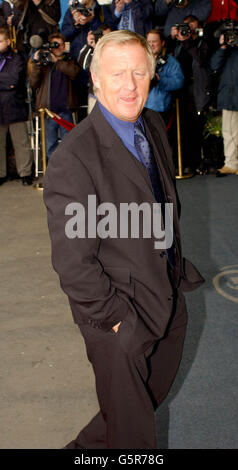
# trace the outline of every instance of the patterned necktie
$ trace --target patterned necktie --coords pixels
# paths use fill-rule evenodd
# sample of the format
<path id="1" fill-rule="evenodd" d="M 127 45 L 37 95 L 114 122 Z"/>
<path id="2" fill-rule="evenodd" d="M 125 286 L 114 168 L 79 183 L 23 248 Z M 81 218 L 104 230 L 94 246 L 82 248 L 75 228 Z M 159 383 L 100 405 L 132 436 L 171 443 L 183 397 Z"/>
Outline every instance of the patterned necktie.
<path id="1" fill-rule="evenodd" d="M 134 141 L 135 147 L 137 151 L 141 161 L 146 168 L 149 175 L 154 195 L 157 202 L 161 204 L 161 208 L 164 220 L 165 218 L 165 205 L 166 201 L 163 190 L 159 175 L 158 169 L 152 148 L 151 148 L 150 144 L 145 135 L 141 124 L 137 121 L 134 125 Z M 166 250 L 169 262 L 172 268 L 174 264 L 174 257 L 173 246 Z"/>
<path id="2" fill-rule="evenodd" d="M 124 30 L 128 30 L 129 28 L 129 19 L 130 5 L 126 4 L 124 5 L 124 9 L 122 13 L 121 26 L 121 28 L 120 29 Z"/>

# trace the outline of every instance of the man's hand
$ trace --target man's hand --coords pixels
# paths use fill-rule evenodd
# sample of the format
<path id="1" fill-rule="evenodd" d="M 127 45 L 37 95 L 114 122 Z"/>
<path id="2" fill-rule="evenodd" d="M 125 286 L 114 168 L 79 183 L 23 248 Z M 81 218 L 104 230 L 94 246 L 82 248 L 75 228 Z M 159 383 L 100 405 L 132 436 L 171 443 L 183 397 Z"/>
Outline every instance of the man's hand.
<path id="1" fill-rule="evenodd" d="M 39 63 L 39 50 L 38 50 L 34 53 L 33 58 L 34 62 Z"/>
<path id="2" fill-rule="evenodd" d="M 124 1 L 124 0 L 115 0 L 115 9 L 119 14 L 122 10 L 125 2 Z"/>
<path id="3" fill-rule="evenodd" d="M 226 49 L 227 46 L 225 44 L 225 38 L 223 33 L 220 37 L 219 42 L 221 46 L 221 49 Z"/>
<path id="4" fill-rule="evenodd" d="M 58 57 L 56 57 L 51 51 L 50 55 L 51 53 L 51 57 L 52 63 L 56 63 L 58 61 Z"/>
<path id="5" fill-rule="evenodd" d="M 112 328 L 114 331 L 115 332 L 117 333 L 120 325 L 122 323 L 120 322 L 113 327 Z"/>
<path id="6" fill-rule="evenodd" d="M 94 48 L 95 48 L 96 45 L 94 33 L 93 35 L 92 31 L 89 31 L 87 37 L 87 41 L 88 45 Z"/>
<path id="7" fill-rule="evenodd" d="M 8 15 L 7 22 L 8 26 L 11 26 L 12 24 L 12 20 L 14 16 L 14 14 L 13 14 L 9 16 Z"/>
<path id="8" fill-rule="evenodd" d="M 41 2 L 41 0 L 32 0 L 35 5 L 38 6 Z"/>

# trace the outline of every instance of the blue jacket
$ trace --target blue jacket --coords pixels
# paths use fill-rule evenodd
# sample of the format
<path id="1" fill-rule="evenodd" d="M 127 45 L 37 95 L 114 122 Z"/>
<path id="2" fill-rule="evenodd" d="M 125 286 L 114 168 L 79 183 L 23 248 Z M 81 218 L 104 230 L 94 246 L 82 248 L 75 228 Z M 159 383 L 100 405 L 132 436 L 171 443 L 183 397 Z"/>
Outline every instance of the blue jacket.
<path id="1" fill-rule="evenodd" d="M 155 111 L 163 112 L 168 110 L 171 106 L 172 95 L 172 91 L 182 88 L 184 81 L 184 76 L 180 65 L 178 61 L 172 56 L 168 54 L 167 60 L 160 73 L 159 72 L 160 79 L 157 83 L 155 87 L 150 91 L 145 107 L 149 108 Z"/>
<path id="2" fill-rule="evenodd" d="M 95 11 L 95 16 L 92 21 L 83 26 L 79 26 L 75 27 L 74 24 L 74 20 L 72 15 L 70 9 L 68 9 L 65 14 L 61 30 L 62 34 L 65 36 L 66 40 L 71 42 L 70 51 L 73 58 L 77 61 L 79 56 L 80 49 L 87 43 L 87 35 L 90 30 L 96 30 L 101 23 L 98 15 Z"/>
<path id="3" fill-rule="evenodd" d="M 187 6 L 183 8 L 178 8 L 171 4 L 167 5 L 166 0 L 156 0 L 155 11 L 156 15 L 161 16 L 167 16 L 165 23 L 164 29 L 164 33 L 165 37 L 170 36 L 171 28 L 175 23 L 182 23 L 184 19 L 187 15 L 193 15 L 198 18 L 199 22 L 203 23 L 208 17 L 211 11 L 211 0 L 190 0 Z"/>
<path id="4" fill-rule="evenodd" d="M 144 35 L 152 28 L 153 8 L 151 0 L 132 0 L 130 5 L 133 19 L 135 32 Z M 113 15 L 113 19 L 116 25 L 120 22 L 121 16 L 119 18 L 114 15 L 115 7 L 115 0 L 113 0 L 111 8 Z"/>
<path id="5" fill-rule="evenodd" d="M 219 48 L 214 54 L 211 59 L 211 66 L 212 70 L 222 71 L 219 84 L 217 102 L 217 109 L 224 109 L 238 111 L 238 47 L 229 47 L 229 46 L 225 49 Z"/>

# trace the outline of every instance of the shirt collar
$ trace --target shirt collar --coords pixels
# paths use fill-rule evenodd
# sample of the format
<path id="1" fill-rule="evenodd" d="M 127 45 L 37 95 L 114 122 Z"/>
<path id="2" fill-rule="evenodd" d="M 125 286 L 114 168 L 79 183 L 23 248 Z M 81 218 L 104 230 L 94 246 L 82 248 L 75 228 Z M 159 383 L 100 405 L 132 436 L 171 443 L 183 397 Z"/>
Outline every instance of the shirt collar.
<path id="1" fill-rule="evenodd" d="M 106 119 L 117 134 L 125 144 L 129 145 L 134 146 L 134 126 L 136 123 L 125 121 L 119 119 L 115 116 L 98 101 L 99 108 Z M 136 122 L 139 122 L 142 126 L 144 130 L 144 128 L 142 116 L 140 114 L 140 116 Z"/>

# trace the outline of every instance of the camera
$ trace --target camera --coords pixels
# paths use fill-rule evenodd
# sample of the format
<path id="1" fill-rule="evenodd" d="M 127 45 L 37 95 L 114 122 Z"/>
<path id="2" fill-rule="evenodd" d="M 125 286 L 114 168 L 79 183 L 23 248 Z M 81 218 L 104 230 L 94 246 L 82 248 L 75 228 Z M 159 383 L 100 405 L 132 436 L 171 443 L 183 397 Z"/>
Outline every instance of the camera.
<path id="1" fill-rule="evenodd" d="M 98 30 L 92 31 L 93 36 L 94 34 L 95 42 L 97 43 L 99 39 L 103 36 L 103 33 L 101 29 L 100 28 L 96 29 Z"/>
<path id="2" fill-rule="evenodd" d="M 73 0 L 71 3 L 70 8 L 71 12 L 73 10 L 75 10 L 81 13 L 83 16 L 88 17 L 92 15 L 92 10 L 88 8 L 83 5 L 77 0 Z"/>
<path id="3" fill-rule="evenodd" d="M 49 42 L 51 43 L 42 44 L 42 45 L 39 50 L 39 54 L 37 62 L 40 62 L 41 65 L 46 66 L 52 63 L 51 53 L 50 50 L 53 49 L 57 49 L 59 46 L 58 42 Z"/>
<path id="4" fill-rule="evenodd" d="M 229 21 L 224 23 L 215 31 L 214 35 L 215 37 L 219 37 L 224 34 L 224 44 L 231 47 L 238 46 L 238 25 L 231 21 Z"/>
<path id="5" fill-rule="evenodd" d="M 178 23 L 173 25 L 175 26 L 173 27 L 176 27 L 182 36 L 188 36 L 192 32 L 190 27 L 188 23 Z"/>
<path id="6" fill-rule="evenodd" d="M 171 0 L 171 4 L 177 7 L 178 6 L 184 6 L 186 4 L 186 0 Z"/>
<path id="7" fill-rule="evenodd" d="M 155 72 L 158 74 L 160 74 L 167 61 L 167 57 L 166 55 L 164 56 L 159 55 L 158 57 L 157 55 L 156 61 L 156 65 Z"/>

